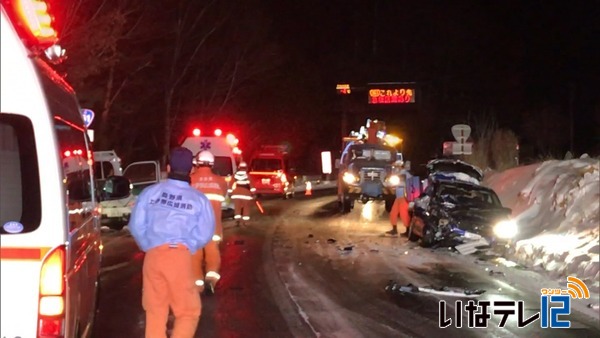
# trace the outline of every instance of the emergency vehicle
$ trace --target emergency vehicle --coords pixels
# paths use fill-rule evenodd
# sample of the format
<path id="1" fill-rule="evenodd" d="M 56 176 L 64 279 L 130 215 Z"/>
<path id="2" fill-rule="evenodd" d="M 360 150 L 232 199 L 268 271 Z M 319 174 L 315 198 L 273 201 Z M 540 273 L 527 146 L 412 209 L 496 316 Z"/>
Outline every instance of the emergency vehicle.
<path id="1" fill-rule="evenodd" d="M 121 159 L 114 150 L 94 151 L 94 176 L 100 188 L 104 188 L 104 182 L 111 176 L 125 176 L 130 182 L 131 193 L 123 198 L 106 200 L 100 201 L 102 223 L 112 229 L 117 230 L 121 230 L 124 226 L 128 224 L 131 213 L 138 195 L 146 187 L 158 182 L 161 178 L 160 165 L 157 161 L 143 161 L 131 163 L 123 170 L 121 163 Z"/>
<path id="2" fill-rule="evenodd" d="M 357 133 L 352 132 L 350 137 L 343 137 L 344 145 L 340 161 L 336 164 L 339 170 L 338 177 L 338 199 L 341 213 L 349 213 L 354 207 L 355 200 L 364 203 L 381 200 L 385 201 L 385 209 L 389 212 L 393 205 L 396 195 L 396 189 L 402 182 L 400 173 L 402 165 L 402 158 L 398 154 L 395 146 L 401 139 L 385 132 L 385 123 L 381 121 L 368 119 L 366 125 Z"/>
<path id="3" fill-rule="evenodd" d="M 106 181 L 108 189 L 98 194 L 93 177 L 92 153 L 77 98 L 71 87 L 45 61 L 63 56 L 63 50 L 56 45 L 57 35 L 45 2 L 32 0 L 2 1 L 0 25 L 1 42 L 0 155 L 0 337 L 90 337 L 96 306 L 97 282 L 99 273 L 102 249 L 97 195 L 107 198 L 119 198 L 129 193 L 129 184 L 125 178 L 111 178 Z"/>
<path id="4" fill-rule="evenodd" d="M 265 195 L 280 195 L 285 199 L 293 197 L 295 190 L 295 181 L 290 164 L 288 147 L 284 145 L 263 145 L 252 157 L 250 163 L 250 170 L 249 174 L 252 185 L 256 190 L 256 194 L 260 196 Z"/>
<path id="5" fill-rule="evenodd" d="M 212 169 L 214 173 L 224 177 L 230 188 L 232 184 L 232 178 L 237 169 L 237 165 L 241 160 L 241 151 L 238 147 L 239 141 L 235 135 L 231 133 L 226 134 L 220 129 L 215 129 L 213 134 L 203 135 L 199 128 L 194 128 L 191 137 L 186 137 L 182 143 L 181 146 L 191 150 L 195 158 L 200 152 L 205 150 L 209 151 L 214 155 L 215 159 L 214 165 Z M 226 210 L 229 209 L 233 210 L 233 203 L 230 198 L 230 196 L 226 196 L 225 200 L 222 204 L 222 209 Z"/>

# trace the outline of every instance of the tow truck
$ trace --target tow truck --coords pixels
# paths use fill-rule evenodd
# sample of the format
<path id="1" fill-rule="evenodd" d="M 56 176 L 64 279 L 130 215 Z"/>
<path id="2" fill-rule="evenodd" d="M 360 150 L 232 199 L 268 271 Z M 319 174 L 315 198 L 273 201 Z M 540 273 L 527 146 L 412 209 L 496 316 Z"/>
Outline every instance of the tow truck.
<path id="1" fill-rule="evenodd" d="M 343 137 L 344 145 L 340 161 L 337 165 L 339 170 L 338 183 L 338 200 L 341 213 L 349 213 L 354 207 L 355 200 L 364 203 L 380 200 L 385 201 L 385 209 L 389 212 L 393 206 L 397 186 L 401 183 L 400 172 L 402 164 L 402 158 L 394 146 L 401 141 L 398 137 L 385 133 L 385 122 L 368 119 L 366 125 L 362 127 L 359 133 L 351 132 L 350 137 Z"/>

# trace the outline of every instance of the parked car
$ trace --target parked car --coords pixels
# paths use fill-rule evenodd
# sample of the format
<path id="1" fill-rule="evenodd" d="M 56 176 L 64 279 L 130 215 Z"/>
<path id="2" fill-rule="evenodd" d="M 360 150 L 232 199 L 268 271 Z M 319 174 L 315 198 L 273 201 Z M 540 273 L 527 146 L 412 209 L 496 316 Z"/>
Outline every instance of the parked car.
<path id="1" fill-rule="evenodd" d="M 411 211 L 412 215 L 408 233 L 409 239 L 413 241 L 420 240 L 421 246 L 428 247 L 438 243 L 453 246 L 475 241 L 483 245 L 508 244 L 517 233 L 517 224 L 510 219 L 511 209 L 503 207 L 496 193 L 491 189 L 480 185 L 481 171 L 476 167 L 460 160 L 436 160 L 427 164 L 430 171 L 427 186 L 422 194 L 415 201 Z"/>

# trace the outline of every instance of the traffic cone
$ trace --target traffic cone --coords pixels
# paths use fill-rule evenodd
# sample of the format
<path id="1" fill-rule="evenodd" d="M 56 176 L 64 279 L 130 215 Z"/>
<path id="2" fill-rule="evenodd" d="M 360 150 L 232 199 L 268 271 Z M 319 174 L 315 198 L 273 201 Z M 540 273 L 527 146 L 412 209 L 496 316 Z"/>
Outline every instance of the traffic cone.
<path id="1" fill-rule="evenodd" d="M 310 181 L 308 181 L 307 183 L 306 181 L 306 185 L 305 194 L 307 196 L 312 195 L 312 185 Z"/>

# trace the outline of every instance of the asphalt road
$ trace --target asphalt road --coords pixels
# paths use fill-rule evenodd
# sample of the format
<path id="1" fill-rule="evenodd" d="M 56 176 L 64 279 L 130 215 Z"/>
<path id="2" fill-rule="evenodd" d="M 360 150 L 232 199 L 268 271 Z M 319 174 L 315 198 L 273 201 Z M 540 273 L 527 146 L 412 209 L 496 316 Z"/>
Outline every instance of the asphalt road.
<path id="1" fill-rule="evenodd" d="M 254 214 L 249 227 L 236 227 L 233 221 L 225 221 L 225 240 L 222 246 L 223 265 L 222 278 L 214 296 L 202 295 L 203 311 L 196 337 L 483 337 L 599 337 L 600 333 L 598 319 L 583 313 L 574 313 L 569 316 L 573 329 L 541 329 L 538 321 L 522 329 L 517 327 L 515 316 L 510 317 L 504 328 L 498 328 L 499 318 L 493 315 L 486 329 L 467 328 L 467 315 L 463 312 L 463 328 L 439 328 L 439 300 L 447 300 L 448 317 L 453 317 L 455 300 L 467 298 L 446 297 L 413 292 L 403 293 L 385 289 L 390 280 L 401 285 L 444 286 L 487 290 L 478 300 L 524 300 L 526 318 L 539 311 L 539 273 L 503 268 L 487 257 L 460 256 L 443 249 L 433 250 L 423 249 L 403 238 L 387 238 L 380 236 L 387 228 L 386 215 L 379 205 L 357 206 L 352 213 L 343 216 L 338 213 L 334 197 L 315 192 L 312 196 L 301 196 L 287 201 L 276 199 L 263 201 L 265 215 Z M 143 258 L 127 231 L 116 232 L 110 231 L 104 234 L 104 257 L 98 316 L 94 331 L 94 338 L 143 337 L 144 313 L 141 307 L 141 266 Z M 488 273 L 493 269 L 504 274 Z"/>

